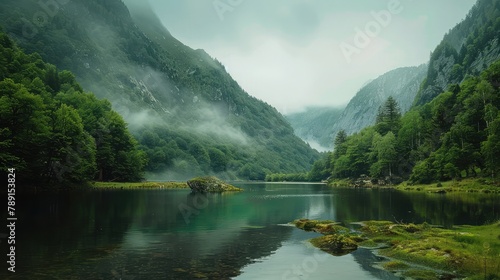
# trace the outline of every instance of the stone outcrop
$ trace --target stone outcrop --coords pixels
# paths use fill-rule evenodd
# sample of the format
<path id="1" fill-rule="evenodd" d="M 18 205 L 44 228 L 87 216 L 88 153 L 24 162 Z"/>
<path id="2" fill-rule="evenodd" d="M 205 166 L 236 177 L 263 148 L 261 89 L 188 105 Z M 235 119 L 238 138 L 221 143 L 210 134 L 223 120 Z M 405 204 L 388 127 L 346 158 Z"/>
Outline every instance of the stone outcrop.
<path id="1" fill-rule="evenodd" d="M 242 191 L 242 189 L 236 187 L 226 183 L 215 177 L 212 176 L 208 177 L 197 177 L 187 181 L 188 186 L 191 188 L 192 192 L 198 192 L 202 193 L 209 192 L 215 192 L 238 191 Z"/>

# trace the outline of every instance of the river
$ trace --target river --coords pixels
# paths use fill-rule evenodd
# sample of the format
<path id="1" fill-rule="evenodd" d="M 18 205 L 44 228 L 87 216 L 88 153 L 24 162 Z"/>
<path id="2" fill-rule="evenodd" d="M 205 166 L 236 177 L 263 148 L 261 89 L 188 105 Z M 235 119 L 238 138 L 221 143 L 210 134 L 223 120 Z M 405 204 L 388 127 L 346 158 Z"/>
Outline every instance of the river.
<path id="1" fill-rule="evenodd" d="M 329 219 L 346 223 L 375 219 L 419 223 L 423 222 L 448 227 L 459 224 L 479 225 L 500 219 L 500 200 L 498 196 L 485 194 L 434 194 L 401 192 L 392 190 L 348 189 L 336 189 L 317 184 L 269 183 L 236 183 L 236 186 L 243 188 L 244 192 L 217 194 L 191 194 L 189 190 L 106 190 L 17 196 L 16 201 L 17 210 L 16 235 L 16 273 L 7 273 L 6 266 L 0 273 L 0 279 L 248 279 L 397 279 L 390 273 L 376 268 L 379 258 L 363 248 L 342 257 L 331 256 L 311 246 L 306 240 L 319 235 L 297 229 L 286 224 L 298 218 Z M 0 248 L 4 259 L 8 248 L 4 233 L 0 230 Z"/>

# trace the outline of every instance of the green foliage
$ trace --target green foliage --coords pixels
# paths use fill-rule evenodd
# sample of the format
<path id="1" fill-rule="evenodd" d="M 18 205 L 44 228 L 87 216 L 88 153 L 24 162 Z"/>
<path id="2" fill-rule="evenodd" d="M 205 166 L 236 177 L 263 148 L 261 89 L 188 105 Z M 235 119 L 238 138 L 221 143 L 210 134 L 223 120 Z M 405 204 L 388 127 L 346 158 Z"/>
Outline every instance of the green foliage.
<path id="1" fill-rule="evenodd" d="M 281 174 L 277 173 L 279 174 L 270 174 L 266 175 L 265 180 L 265 181 L 272 182 L 307 182 L 311 180 L 307 173 L 286 174 Z M 315 181 L 317 180 L 313 180 L 311 181 Z"/>
<path id="2" fill-rule="evenodd" d="M 49 100 L 56 94 L 59 99 L 78 110 L 85 128 L 96 140 L 103 139 L 103 143 L 96 141 L 97 148 L 96 158 L 100 165 L 98 177 L 104 180 L 122 180 L 126 175 L 125 169 L 132 168 L 131 162 L 121 160 L 122 156 L 115 150 L 131 146 L 125 134 L 120 134 L 121 140 L 116 143 L 108 135 L 96 136 L 95 131 L 112 131 L 115 126 L 121 129 L 122 124 L 101 111 L 112 105 L 93 101 L 82 95 L 82 88 L 75 81 L 75 76 L 84 88 L 93 92 L 99 97 L 111 100 L 114 107 L 130 124 L 130 131 L 137 139 L 148 160 L 145 168 L 148 176 L 166 180 L 185 179 L 193 176 L 214 174 L 226 178 L 256 179 L 263 180 L 266 174 L 282 172 L 291 173 L 306 172 L 319 157 L 318 153 L 294 135 L 293 130 L 286 120 L 276 109 L 246 93 L 226 71 L 223 65 L 202 50 L 194 50 L 182 44 L 168 32 L 147 3 L 127 6 L 120 0 L 79 0 L 67 1 L 32 38 L 27 39 L 23 33 L 23 28 L 34 14 L 40 12 L 40 7 L 26 1 L 0 0 L 0 23 L 25 51 L 39 53 L 30 55 L 31 61 L 22 74 L 36 88 L 43 87 L 43 100 Z M 38 66 L 42 58 L 62 69 L 71 70 L 57 73 L 52 66 L 42 71 Z M 0 77 L 10 68 L 20 67 L 17 63 L 11 64 L 0 62 Z M 0 59 L 11 57 L 11 53 L 1 53 Z M 13 44 L 10 40 L 0 39 L 5 44 Z M 147 114 L 147 120 L 135 118 Z M 119 169 L 111 168 L 115 165 L 120 165 Z"/>
<path id="3" fill-rule="evenodd" d="M 112 110 L 109 102 L 99 100 L 91 93 L 84 93 L 76 81 L 74 75 L 67 71 L 58 72 L 55 66 L 43 62 L 37 54 L 26 55 L 13 44 L 5 34 L 0 33 L 0 53 L 7 67 L 2 73 L 3 78 L 0 82 L 0 145 L 3 149 L 0 153 L 0 169 L 15 168 L 24 175 L 17 181 L 22 185 L 61 186 L 68 184 L 78 184 L 96 179 L 110 181 L 137 181 L 141 179 L 146 157 L 142 151 L 138 150 L 138 144 L 128 131 L 122 117 Z"/>
<path id="4" fill-rule="evenodd" d="M 427 76 L 420 89 L 413 104 L 421 106 L 429 102 L 443 91 L 447 89 L 442 87 L 451 84 L 456 84 L 466 79 L 468 75 L 477 75 L 482 71 L 489 67 L 494 61 L 485 58 L 484 53 L 489 52 L 498 47 L 496 42 L 500 36 L 500 2 L 496 1 L 481 0 L 477 2 L 463 21 L 458 24 L 445 35 L 442 41 L 431 54 Z M 450 63 L 454 63 L 450 70 Z"/>
<path id="5" fill-rule="evenodd" d="M 382 135 L 387 134 L 390 130 L 393 134 L 397 134 L 401 125 L 400 121 L 401 117 L 401 114 L 399 106 L 394 98 L 391 95 L 382 106 L 380 106 L 377 117 L 376 122 L 375 128 L 378 133 Z"/>
<path id="6" fill-rule="evenodd" d="M 216 148 L 210 148 L 208 152 L 209 154 L 210 161 L 210 165 L 211 169 L 215 172 L 221 172 L 226 171 L 227 162 L 227 158 L 225 154 L 218 149 Z"/>
<path id="7" fill-rule="evenodd" d="M 377 133 L 374 135 L 372 147 L 372 151 L 374 155 L 376 161 L 371 167 L 370 174 L 374 177 L 381 177 L 382 174 L 386 174 L 390 177 L 392 177 L 393 168 L 397 160 L 396 143 L 396 137 L 390 130 L 385 136 L 381 136 Z"/>
<path id="8" fill-rule="evenodd" d="M 500 169 L 500 106 L 500 60 L 493 64 L 478 77 L 469 77 L 462 84 L 450 86 L 450 90 L 439 95 L 426 105 L 413 109 L 400 118 L 396 103 L 389 100 L 381 107 L 375 126 L 367 128 L 359 133 L 347 137 L 337 136 L 335 150 L 326 157 L 330 159 L 328 166 L 323 162 L 317 162 L 310 174 L 321 174 L 322 178 L 329 176 L 333 179 L 357 178 L 364 174 L 370 174 L 373 178 L 386 179 L 398 178 L 409 179 L 411 183 L 431 183 L 436 181 L 459 180 L 467 177 L 486 176 L 498 179 Z"/>

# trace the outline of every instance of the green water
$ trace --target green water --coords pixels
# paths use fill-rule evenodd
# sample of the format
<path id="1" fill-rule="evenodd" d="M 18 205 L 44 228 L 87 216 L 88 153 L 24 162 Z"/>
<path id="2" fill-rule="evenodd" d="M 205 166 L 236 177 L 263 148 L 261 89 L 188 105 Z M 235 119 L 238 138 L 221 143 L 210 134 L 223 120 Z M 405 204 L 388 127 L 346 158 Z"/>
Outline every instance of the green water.
<path id="1" fill-rule="evenodd" d="M 236 186 L 244 188 L 244 192 L 220 194 L 191 194 L 189 190 L 121 190 L 78 192 L 17 197 L 16 256 L 16 273 L 7 273 L 6 261 L 0 275 L 1 279 L 248 279 L 371 279 L 398 279 L 389 273 L 373 267 L 379 259 L 366 249 L 341 257 L 333 257 L 311 246 L 306 240 L 318 235 L 299 230 L 285 224 L 298 218 L 330 219 L 347 223 L 356 221 L 373 219 L 420 223 L 425 222 L 449 227 L 455 224 L 482 224 L 500 219 L 500 199 L 493 195 L 465 194 L 452 194 L 442 195 L 376 190 L 334 189 L 322 185 L 302 184 L 267 184 L 235 183 Z M 1 239 L 0 248 L 5 260 L 7 249 L 6 239 Z"/>

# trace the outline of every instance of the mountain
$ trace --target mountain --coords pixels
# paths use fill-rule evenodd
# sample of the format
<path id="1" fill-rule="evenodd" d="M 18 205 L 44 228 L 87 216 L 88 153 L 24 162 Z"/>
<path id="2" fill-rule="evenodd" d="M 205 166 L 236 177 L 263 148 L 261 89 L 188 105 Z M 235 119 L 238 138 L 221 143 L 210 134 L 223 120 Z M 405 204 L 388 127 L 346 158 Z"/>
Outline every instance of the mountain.
<path id="1" fill-rule="evenodd" d="M 394 97 L 402 112 L 408 111 L 412 105 L 414 99 L 427 72 L 427 65 L 421 65 L 417 67 L 404 67 L 392 70 L 365 84 L 350 101 L 344 109 L 330 108 L 309 108 L 304 112 L 287 115 L 287 117 L 295 131 L 296 135 L 320 150 L 327 150 L 333 148 L 333 139 L 340 130 L 344 130 L 348 135 L 357 132 L 366 127 L 374 124 L 378 109 L 389 96 Z"/>
<path id="2" fill-rule="evenodd" d="M 422 65 L 417 67 L 406 67 L 400 68 L 387 72 L 366 85 L 353 97 L 344 110 L 336 124 L 334 131 L 344 130 L 349 134 L 356 132 L 367 126 L 374 125 L 378 109 L 389 96 L 393 96 L 399 105 L 402 112 L 406 111 L 410 108 L 414 98 L 418 91 L 420 85 L 426 73 L 426 66 Z"/>
<path id="3" fill-rule="evenodd" d="M 331 149 L 333 141 L 332 136 L 334 133 L 334 129 L 339 118 L 344 109 L 342 108 L 320 107 L 310 107 L 302 112 L 289 114 L 285 116 L 293 128 L 294 128 L 295 134 L 319 151 L 325 151 Z"/>
<path id="4" fill-rule="evenodd" d="M 263 179 L 267 172 L 302 172 L 310 167 L 320 154 L 293 134 L 293 129 L 282 115 L 273 107 L 249 95 L 229 75 L 222 64 L 204 51 L 191 49 L 173 37 L 160 22 L 146 1 L 134 6 L 132 1 L 126 1 L 129 7 L 119 0 L 84 0 L 41 2 L 5 0 L 0 2 L 0 24 L 16 43 L 28 53 L 37 52 L 46 61 L 60 68 L 72 71 L 83 88 L 111 101 L 112 107 L 123 116 L 148 158 L 147 166 L 148 178 L 179 179 L 201 174 L 217 174 L 230 178 Z"/>
<path id="5" fill-rule="evenodd" d="M 359 132 L 348 136 L 336 137 L 335 142 L 336 146 L 334 151 L 327 154 L 326 158 L 315 163 L 310 173 L 317 174 L 317 180 L 331 179 L 332 180 L 341 179 L 365 178 L 364 181 L 355 179 L 351 182 L 359 187 L 371 182 L 364 177 L 369 174 L 372 182 L 378 181 L 380 185 L 386 182 L 398 184 L 407 179 L 410 184 L 421 183 L 427 184 L 453 180 L 454 184 L 463 179 L 473 179 L 482 178 L 476 182 L 481 185 L 490 185 L 493 189 L 497 186 L 500 175 L 500 102 L 500 60 L 498 60 L 478 76 L 470 76 L 458 86 L 449 87 L 452 90 L 441 93 L 430 102 L 422 106 L 414 107 L 403 116 L 398 111 L 393 98 L 388 99 L 377 117 L 375 125 L 364 128 Z"/>
<path id="6" fill-rule="evenodd" d="M 407 180 L 411 183 L 430 183 L 452 180 L 456 182 L 463 179 L 482 178 L 477 182 L 482 185 L 498 185 L 500 166 L 498 159 L 500 155 L 500 49 L 500 0 L 479 0 L 467 15 L 466 19 L 453 28 L 444 38 L 431 55 L 427 69 L 414 76 L 416 81 L 423 80 L 411 108 L 402 116 L 397 109 L 395 100 L 389 98 L 378 113 L 374 124 L 348 136 L 341 135 L 335 139 L 336 145 L 335 150 L 327 155 L 327 160 L 320 160 L 314 164 L 311 173 L 318 174 L 319 179 L 340 179 L 364 177 L 367 173 L 373 178 L 396 183 Z M 397 69 L 385 74 L 361 90 L 351 102 L 362 108 L 364 99 L 369 99 L 378 88 L 384 88 L 383 77 L 397 76 Z M 358 117 L 348 105 L 344 112 L 354 118 Z M 346 127 L 356 127 L 356 122 L 346 121 L 344 126 L 339 120 L 340 125 Z M 409 102 L 399 102 L 404 112 L 408 108 Z M 387 89 L 398 88 L 397 84 L 389 84 Z M 364 185 L 359 180 L 355 185 Z M 399 86 L 400 91 L 407 86 Z M 360 116 L 365 112 L 358 110 Z M 416 86 L 410 86 L 414 91 Z"/>
<path id="7" fill-rule="evenodd" d="M 478 0 L 464 20 L 451 29 L 444 37 L 442 41 L 431 54 L 427 75 L 423 84 L 414 102 L 415 106 L 420 106 L 429 102 L 440 93 L 447 90 L 448 85 L 461 83 L 469 76 L 473 76 L 477 75 L 487 68 L 494 62 L 500 58 L 500 1 L 496 0 Z"/>
<path id="8" fill-rule="evenodd" d="M 429 102 L 439 94 L 447 90 L 450 84 L 458 84 L 462 82 L 469 76 L 477 76 L 494 62 L 500 58 L 500 1 L 494 0 L 479 0 L 470 11 L 464 20 L 451 29 L 432 53 L 429 62 L 425 65 L 395 69 L 383 75 L 364 86 L 348 104 L 332 129 L 325 130 L 325 135 L 313 138 L 313 140 L 330 139 L 330 144 L 337 132 L 343 129 L 349 134 L 355 133 L 367 126 L 374 124 L 378 108 L 387 97 L 392 95 L 398 103 L 402 112 L 406 112 L 413 106 L 420 106 Z M 302 132 L 297 134 L 307 141 L 312 134 L 301 133 L 308 130 L 306 126 L 301 126 L 300 123 L 291 122 L 295 130 Z"/>

